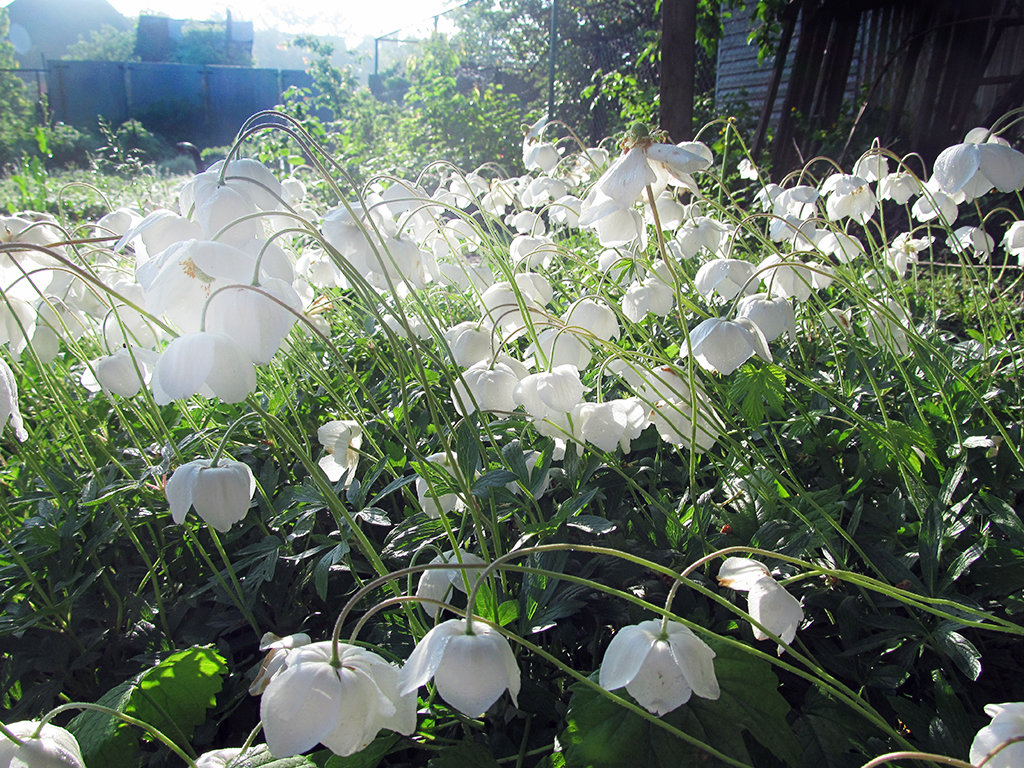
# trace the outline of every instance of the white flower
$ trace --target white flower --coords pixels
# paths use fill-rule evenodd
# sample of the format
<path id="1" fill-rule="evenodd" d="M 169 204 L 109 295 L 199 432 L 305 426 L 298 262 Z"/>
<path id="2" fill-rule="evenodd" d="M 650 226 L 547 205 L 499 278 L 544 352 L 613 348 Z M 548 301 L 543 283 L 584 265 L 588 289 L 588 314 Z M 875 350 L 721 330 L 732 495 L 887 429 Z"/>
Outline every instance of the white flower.
<path id="1" fill-rule="evenodd" d="M 454 552 L 445 552 L 438 555 L 430 561 L 430 564 L 443 564 L 452 563 L 453 567 L 449 569 L 430 569 L 423 571 L 417 584 L 416 595 L 439 601 L 447 601 L 454 588 L 465 593 L 467 584 L 471 588 L 479 577 L 480 568 L 460 568 L 459 564 L 468 564 L 483 565 L 485 561 L 473 554 L 460 549 L 457 558 Z M 440 607 L 436 604 L 424 602 L 421 606 L 426 614 L 433 618 L 437 615 Z"/>
<path id="2" fill-rule="evenodd" d="M 649 423 L 646 411 L 640 398 L 633 397 L 608 400 L 600 403 L 583 403 L 574 408 L 572 415 L 578 437 L 604 451 L 611 451 L 618 447 L 627 455 L 630 450 L 630 442 L 639 436 Z"/>
<path id="3" fill-rule="evenodd" d="M 215 468 L 209 459 L 199 459 L 179 466 L 166 483 L 165 492 L 174 522 L 181 525 L 190 507 L 194 507 L 202 519 L 217 531 L 224 532 L 246 515 L 255 490 L 255 480 L 249 467 L 241 462 L 221 459 Z"/>
<path id="4" fill-rule="evenodd" d="M 1017 257 L 1019 263 L 1024 253 L 1024 221 L 1014 221 L 1005 233 L 1001 243 L 1008 254 Z"/>
<path id="5" fill-rule="evenodd" d="M 900 205 L 905 205 L 911 198 L 921 192 L 921 183 L 913 174 L 906 172 L 896 172 L 887 174 L 878 180 L 877 195 L 880 200 L 890 199 Z"/>
<path id="6" fill-rule="evenodd" d="M 824 253 L 833 256 L 841 263 L 849 263 L 856 257 L 863 256 L 865 252 L 863 245 L 858 238 L 842 232 L 830 232 L 825 233 L 817 243 L 818 249 Z"/>
<path id="7" fill-rule="evenodd" d="M 755 273 L 755 266 L 751 263 L 743 260 L 722 258 L 709 261 L 701 266 L 694 279 L 695 287 L 704 298 L 709 298 L 714 293 L 724 300 L 729 301 L 736 297 L 741 291 L 746 294 L 754 293 L 756 289 L 752 279 Z"/>
<path id="8" fill-rule="evenodd" d="M 803 610 L 799 601 L 785 590 L 770 574 L 768 568 L 761 563 L 747 558 L 729 557 L 723 563 L 717 576 L 719 585 L 740 591 L 748 591 L 748 612 L 754 620 L 776 635 L 787 644 L 791 643 L 800 624 L 803 620 Z M 753 626 L 754 635 L 757 640 L 770 639 L 758 626 Z M 785 649 L 780 644 L 777 651 L 780 655 Z"/>
<path id="9" fill-rule="evenodd" d="M 660 276 L 652 275 L 639 282 L 635 282 L 628 287 L 622 299 L 622 309 L 625 317 L 634 322 L 639 322 L 649 313 L 662 317 L 666 316 L 671 311 L 674 304 L 675 295 L 673 289 Z"/>
<path id="10" fill-rule="evenodd" d="M 0 434 L 9 421 L 18 440 L 23 441 L 27 439 L 28 435 L 24 427 L 19 407 L 17 385 L 13 372 L 5 361 L 0 357 Z"/>
<path id="11" fill-rule="evenodd" d="M 362 750 L 374 739 L 378 731 L 386 728 L 405 735 L 412 733 L 416 724 L 416 696 L 398 693 L 399 670 L 376 654 L 361 647 L 339 644 L 338 666 L 331 665 L 331 642 L 318 642 L 299 648 L 288 656 L 286 669 L 271 680 L 261 698 L 260 713 L 267 744 L 272 754 L 279 758 L 300 754 L 321 743 L 337 755 L 346 756 Z"/>
<path id="12" fill-rule="evenodd" d="M 924 222 L 930 221 L 939 217 L 945 225 L 952 225 L 958 216 L 958 208 L 955 199 L 930 181 L 924 186 L 922 195 L 915 202 L 911 210 L 912 215 L 917 221 Z"/>
<path id="13" fill-rule="evenodd" d="M 713 665 L 715 652 L 682 623 L 669 621 L 663 632 L 661 620 L 649 620 L 620 629 L 607 648 L 599 673 L 599 684 L 606 690 L 613 691 L 624 686 L 629 694 L 648 711 L 659 716 L 674 710 L 688 701 L 692 693 L 712 700 L 720 698 L 720 691 Z"/>
<path id="14" fill-rule="evenodd" d="M 416 479 L 415 484 L 418 500 L 423 511 L 428 517 L 435 518 L 454 509 L 459 502 L 459 496 L 455 493 L 436 493 L 426 478 L 421 476 Z M 444 469 L 449 476 L 455 477 L 451 464 L 456 460 L 456 456 L 441 452 L 425 456 L 425 460 Z"/>
<path id="15" fill-rule="evenodd" d="M 1024 738 L 1024 702 L 1012 702 L 1000 704 L 991 704 L 984 707 L 985 711 L 992 719 L 990 723 L 978 731 L 971 745 L 969 758 L 972 765 L 988 768 L 1018 768 L 1024 764 L 1024 740 L 1009 744 L 1011 740 Z"/>
<path id="16" fill-rule="evenodd" d="M 636 371 L 628 368 L 623 373 L 633 384 L 642 400 L 650 404 L 649 419 L 658 431 L 662 439 L 671 444 L 702 452 L 711 448 L 725 429 L 720 417 L 698 378 L 694 375 L 692 391 L 686 378 L 669 366 L 662 366 L 649 371 Z M 696 420 L 693 415 L 695 409 L 697 413 Z"/>
<path id="17" fill-rule="evenodd" d="M 691 351 L 696 361 L 706 370 L 729 375 L 755 354 L 767 361 L 772 362 L 772 356 L 763 333 L 757 325 L 749 319 L 741 317 L 732 321 L 721 318 L 710 318 L 701 322 L 690 334 Z"/>
<path id="18" fill-rule="evenodd" d="M 288 656 L 297 648 L 310 644 L 312 639 L 305 633 L 295 633 L 282 638 L 271 632 L 266 632 L 261 639 L 259 650 L 266 653 L 261 663 L 257 675 L 247 691 L 252 695 L 262 695 L 270 681 L 286 668 Z"/>
<path id="19" fill-rule="evenodd" d="M 85 768 L 79 745 L 75 737 L 66 729 L 47 723 L 36 738 L 35 734 L 40 725 L 39 721 L 19 721 L 8 724 L 6 728 L 16 737 L 23 741 L 20 745 L 0 733 L 0 768 Z"/>
<path id="20" fill-rule="evenodd" d="M 506 413 L 515 410 L 513 392 L 519 378 L 508 364 L 501 362 L 491 363 L 487 360 L 481 360 L 463 372 L 451 390 L 451 399 L 458 413 L 465 416 L 477 411 Z"/>
<path id="21" fill-rule="evenodd" d="M 885 155 L 878 151 L 869 150 L 856 161 L 852 170 L 853 175 L 860 177 L 869 182 L 877 181 L 885 176 L 889 173 L 889 160 Z"/>
<path id="22" fill-rule="evenodd" d="M 772 298 L 763 293 L 758 293 L 744 297 L 737 303 L 736 312 L 737 318 L 746 318 L 753 322 L 763 333 L 766 341 L 770 342 L 786 333 L 791 341 L 795 341 L 795 313 L 791 300 L 780 297 Z"/>
<path id="23" fill-rule="evenodd" d="M 983 261 L 988 261 L 995 246 L 993 238 L 982 228 L 970 226 L 959 227 L 947 237 L 947 244 L 954 253 L 966 255 L 971 250 L 975 256 Z"/>
<path id="24" fill-rule="evenodd" d="M 302 312 L 302 302 L 291 284 L 279 279 L 267 278 L 258 286 L 232 286 L 221 290 L 209 300 L 206 310 L 206 331 L 224 334 L 235 341 L 254 363 L 264 365 L 271 360 Z"/>
<path id="25" fill-rule="evenodd" d="M 566 326 L 584 328 L 590 335 L 606 341 L 619 338 L 620 328 L 615 314 L 606 303 L 589 298 L 583 298 L 574 303 L 561 317 Z"/>
<path id="26" fill-rule="evenodd" d="M 738 171 L 740 178 L 751 180 L 756 180 L 758 177 L 758 171 L 755 165 L 748 158 L 744 157 L 739 162 L 738 167 Z"/>
<path id="27" fill-rule="evenodd" d="M 529 345 L 527 349 L 527 354 L 532 356 L 539 355 L 547 368 L 553 368 L 565 365 L 570 365 L 578 369 L 586 369 L 592 358 L 592 353 L 588 345 L 569 329 L 545 328 L 538 333 L 536 342 Z"/>
<path id="28" fill-rule="evenodd" d="M 150 379 L 157 359 L 157 354 L 151 350 L 133 346 L 117 348 L 114 354 L 102 357 L 93 362 L 93 371 L 87 370 L 83 373 L 82 380 L 83 386 L 95 390 L 101 387 L 105 391 L 125 397 L 134 397 Z"/>
<path id="29" fill-rule="evenodd" d="M 320 459 L 318 464 L 328 478 L 333 483 L 345 478 L 344 483 L 346 487 L 351 483 L 359 460 L 359 450 L 362 444 L 362 430 L 358 422 L 350 420 L 335 420 L 326 423 L 318 428 L 317 438 L 328 454 Z"/>
<path id="30" fill-rule="evenodd" d="M 554 414 L 567 414 L 581 402 L 585 391 L 577 367 L 570 365 L 559 365 L 551 370 L 528 375 L 518 382 L 513 391 L 513 399 L 516 404 L 521 405 L 533 419 L 545 419 Z"/>
<path id="31" fill-rule="evenodd" d="M 896 236 L 893 240 L 890 247 L 886 249 L 884 256 L 887 264 L 901 277 L 905 275 L 909 265 L 918 263 L 918 253 L 929 248 L 934 241 L 934 236 L 929 236 L 922 238 L 912 238 L 911 233 L 905 232 Z"/>
<path id="32" fill-rule="evenodd" d="M 479 717 L 493 705 L 505 690 L 509 691 L 513 704 L 517 705 L 517 698 L 520 688 L 520 670 L 507 640 L 501 633 L 480 621 L 474 622 L 471 633 L 467 633 L 466 619 L 451 619 L 432 628 L 418 643 L 400 673 L 399 689 L 402 695 L 410 695 L 433 677 L 439 694 L 448 704 L 469 717 Z"/>
<path id="33" fill-rule="evenodd" d="M 256 376 L 253 362 L 234 340 L 224 334 L 205 332 L 185 334 L 175 339 L 164 349 L 156 363 L 152 381 L 155 402 L 159 405 L 166 405 L 172 400 L 185 398 L 198 394 L 211 398 L 215 397 L 226 403 L 240 402 L 256 389 Z"/>
<path id="34" fill-rule="evenodd" d="M 822 193 L 827 194 L 826 211 L 829 218 L 833 220 L 845 218 L 852 218 L 864 224 L 872 217 L 876 206 L 875 196 L 867 180 L 854 175 L 834 174 L 825 180 L 822 186 Z"/>

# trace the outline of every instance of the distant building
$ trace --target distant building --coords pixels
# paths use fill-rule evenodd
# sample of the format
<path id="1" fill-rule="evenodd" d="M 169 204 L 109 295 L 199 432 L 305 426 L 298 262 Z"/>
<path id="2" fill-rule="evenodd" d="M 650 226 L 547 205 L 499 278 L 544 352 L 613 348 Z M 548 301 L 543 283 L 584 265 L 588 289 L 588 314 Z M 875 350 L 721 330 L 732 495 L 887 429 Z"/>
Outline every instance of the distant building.
<path id="1" fill-rule="evenodd" d="M 252 21 L 233 21 L 229 12 L 225 22 L 184 20 L 151 15 L 139 15 L 135 51 L 140 61 L 149 62 L 170 62 L 251 65 L 254 33 Z M 208 51 L 196 51 L 197 40 L 208 45 Z M 197 57 L 207 58 L 204 62 L 196 61 Z"/>
<path id="2" fill-rule="evenodd" d="M 14 46 L 18 63 L 21 68 L 45 68 L 45 60 L 61 58 L 68 46 L 106 25 L 122 30 L 130 29 L 132 21 L 121 15 L 107 0 L 14 0 L 7 7 L 10 24 L 8 39 Z"/>

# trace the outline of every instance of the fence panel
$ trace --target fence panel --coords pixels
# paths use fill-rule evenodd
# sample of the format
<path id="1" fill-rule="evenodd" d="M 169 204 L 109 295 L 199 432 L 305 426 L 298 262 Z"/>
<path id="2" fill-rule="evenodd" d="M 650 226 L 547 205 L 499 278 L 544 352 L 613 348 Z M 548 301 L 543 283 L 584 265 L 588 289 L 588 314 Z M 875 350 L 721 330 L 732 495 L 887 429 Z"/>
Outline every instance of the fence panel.
<path id="1" fill-rule="evenodd" d="M 129 109 L 125 81 L 124 62 L 76 61 L 54 61 L 49 63 L 46 73 L 46 89 L 55 120 L 79 127 L 96 128 L 98 117 L 102 117 L 113 125 L 118 125 L 129 118 Z"/>

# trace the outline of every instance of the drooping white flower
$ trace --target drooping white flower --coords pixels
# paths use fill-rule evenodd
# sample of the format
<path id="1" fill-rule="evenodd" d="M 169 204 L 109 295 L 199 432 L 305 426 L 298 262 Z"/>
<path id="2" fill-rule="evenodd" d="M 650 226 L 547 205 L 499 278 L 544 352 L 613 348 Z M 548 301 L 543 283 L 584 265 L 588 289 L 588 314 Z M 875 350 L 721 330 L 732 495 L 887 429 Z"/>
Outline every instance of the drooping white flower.
<path id="1" fill-rule="evenodd" d="M 256 287 L 234 286 L 225 288 L 212 297 L 207 305 L 206 318 L 206 330 L 223 334 L 233 339 L 254 363 L 262 365 L 270 362 L 302 311 L 302 302 L 292 285 L 282 280 L 269 278 Z"/>
<path id="2" fill-rule="evenodd" d="M 550 173 L 557 165 L 560 159 L 560 153 L 553 143 L 543 141 L 542 136 L 548 122 L 547 116 L 545 115 L 530 127 L 524 137 L 522 149 L 523 153 L 523 163 L 527 170 L 539 170 L 544 173 Z"/>
<path id="3" fill-rule="evenodd" d="M 671 444 L 701 452 L 710 449 L 725 430 L 725 426 L 706 391 L 695 375 L 692 390 L 689 380 L 672 367 L 660 366 L 650 371 L 639 371 L 628 368 L 623 373 L 635 388 L 639 397 L 650 406 L 649 418 L 663 440 Z"/>
<path id="4" fill-rule="evenodd" d="M 875 212 L 876 200 L 868 181 L 858 176 L 843 174 L 834 174 L 825 180 L 822 186 L 822 193 L 827 195 L 826 202 L 826 212 L 829 218 L 833 220 L 852 218 L 864 225 Z"/>
<path id="5" fill-rule="evenodd" d="M 592 336 L 605 341 L 619 338 L 620 332 L 619 324 L 614 312 L 603 300 L 599 301 L 591 298 L 584 298 L 577 301 L 563 314 L 562 319 L 566 326 L 583 328 Z"/>
<path id="6" fill-rule="evenodd" d="M 40 725 L 39 721 L 18 721 L 6 725 L 7 729 L 23 743 L 19 744 L 0 733 L 0 768 L 86 768 L 76 737 L 67 730 L 49 723 L 44 724 L 37 737 L 36 733 Z"/>
<path id="7" fill-rule="evenodd" d="M 333 420 L 318 427 L 317 439 L 327 451 L 327 455 L 320 459 L 318 464 L 332 483 L 337 482 L 343 478 L 346 487 L 350 484 L 357 468 L 363 435 L 361 427 L 358 422 L 351 420 Z"/>
<path id="8" fill-rule="evenodd" d="M 971 226 L 964 226 L 958 228 L 947 237 L 947 244 L 954 253 L 966 254 L 970 251 L 976 257 L 984 261 L 988 261 L 995 246 L 994 240 L 983 228 Z"/>
<path id="9" fill-rule="evenodd" d="M 865 255 L 865 248 L 859 239 L 843 232 L 834 232 L 828 231 L 817 242 L 818 249 L 828 255 L 832 255 L 841 263 L 849 263 L 854 259 Z"/>
<path id="10" fill-rule="evenodd" d="M 156 363 L 152 381 L 155 403 L 162 405 L 197 394 L 207 397 L 215 397 L 226 403 L 240 402 L 256 389 L 256 375 L 252 361 L 235 341 L 226 335 L 204 331 L 184 335 L 175 339 L 164 349 Z"/>
<path id="11" fill-rule="evenodd" d="M 348 756 L 365 748 L 383 728 L 410 735 L 416 726 L 416 696 L 399 692 L 399 670 L 378 655 L 363 648 L 340 643 L 337 666 L 331 663 L 331 642 L 319 642 L 301 647 L 288 655 L 286 669 L 271 680 L 261 698 L 260 711 L 266 741 L 272 755 L 279 758 L 302 754 L 320 742 L 337 755 Z"/>
<path id="12" fill-rule="evenodd" d="M 777 636 L 787 644 L 791 643 L 804 616 L 800 602 L 772 577 L 768 568 L 761 563 L 747 558 L 729 557 L 723 562 L 717 577 L 719 585 L 739 591 L 748 591 L 748 612 L 753 619 Z M 769 639 L 768 635 L 757 626 L 753 626 L 754 637 L 759 641 Z M 785 649 L 780 644 L 778 651 L 780 655 Z"/>
<path id="13" fill-rule="evenodd" d="M 214 529 L 221 532 L 229 530 L 232 525 L 245 517 L 255 490 L 255 479 L 249 467 L 245 463 L 221 458 L 214 468 L 210 459 L 198 459 L 179 466 L 165 484 L 165 493 L 174 522 L 181 525 L 190 507 L 194 508 L 201 518 Z"/>
<path id="14" fill-rule="evenodd" d="M 739 317 L 735 320 L 728 320 L 721 318 L 710 318 L 701 322 L 690 334 L 690 349 L 696 361 L 706 370 L 719 373 L 723 375 L 729 375 L 755 354 L 767 361 L 772 362 L 772 356 L 763 333 L 757 325 L 747 318 Z"/>
<path id="15" fill-rule="evenodd" d="M 457 411 L 465 417 L 475 411 L 508 413 L 515 409 L 513 391 L 519 379 L 511 367 L 505 363 L 481 360 L 462 372 L 451 391 L 451 399 Z"/>
<path id="16" fill-rule="evenodd" d="M 958 210 L 957 203 L 952 196 L 946 193 L 931 181 L 924 185 L 921 196 L 915 201 L 911 209 L 911 214 L 917 221 L 926 222 L 939 218 L 945 225 L 952 225 L 958 216 Z"/>
<path id="17" fill-rule="evenodd" d="M 413 695 L 417 688 L 433 678 L 439 694 L 448 704 L 469 717 L 478 717 L 484 714 L 507 689 L 514 705 L 517 699 L 520 688 L 520 671 L 507 639 L 498 631 L 480 621 L 474 621 L 471 633 L 467 633 L 466 619 L 452 619 L 435 626 L 417 644 L 401 671 L 399 687 L 401 695 Z"/>
<path id="18" fill-rule="evenodd" d="M 613 399 L 598 403 L 582 403 L 574 408 L 572 415 L 578 437 L 604 451 L 611 451 L 619 447 L 625 454 L 629 454 L 631 441 L 637 438 L 650 423 L 643 402 L 637 397 Z"/>
<path id="19" fill-rule="evenodd" d="M 23 422 L 18 402 L 18 395 L 17 384 L 13 372 L 5 361 L 0 357 L 0 435 L 9 422 L 18 440 L 23 442 L 27 439 L 28 435 Z"/>
<path id="20" fill-rule="evenodd" d="M 868 182 L 878 181 L 889 173 L 889 161 L 887 157 L 879 151 L 875 150 L 870 150 L 862 155 L 856 162 L 852 170 L 853 175 L 862 178 Z"/>
<path id="21" fill-rule="evenodd" d="M 94 377 L 97 386 L 108 392 L 125 397 L 134 397 L 151 378 L 158 355 L 151 350 L 133 346 L 117 348 L 113 354 L 98 359 L 93 363 Z M 90 383 L 87 374 L 92 374 L 87 370 L 83 375 L 83 385 L 89 388 Z"/>
<path id="22" fill-rule="evenodd" d="M 620 629 L 613 638 L 605 653 L 599 673 L 599 684 L 606 690 L 613 691 L 623 687 L 642 706 L 650 712 L 659 716 L 674 710 L 689 700 L 692 694 L 714 700 L 719 698 L 720 690 L 714 668 L 714 651 L 687 627 L 679 622 L 669 621 L 663 630 L 661 620 L 649 620 Z"/>
<path id="23" fill-rule="evenodd" d="M 1018 263 L 1024 255 L 1024 221 L 1014 221 L 1005 233 L 1001 243 L 1004 248 L 1009 255 L 1018 257 Z"/>
<path id="24" fill-rule="evenodd" d="M 527 356 L 536 356 L 545 363 L 544 367 L 553 368 L 564 365 L 570 365 L 580 370 L 586 369 L 592 358 L 592 352 L 589 346 L 578 335 L 567 328 L 545 328 L 539 332 L 535 343 L 531 343 L 527 349 Z"/>
<path id="25" fill-rule="evenodd" d="M 640 322 L 648 313 L 663 317 L 669 314 L 675 302 L 675 296 L 672 286 L 668 284 L 658 275 L 652 275 L 639 282 L 635 282 L 628 287 L 622 299 L 622 309 L 625 317 L 634 322 Z"/>
<path id="26" fill-rule="evenodd" d="M 972 765 L 988 768 L 1018 768 L 1024 764 L 1024 740 L 1008 743 L 1015 739 L 1024 739 L 1024 702 L 1010 702 L 1001 704 L 988 704 L 984 709 L 986 714 L 992 718 L 991 722 L 979 730 L 971 745 L 969 758 Z"/>
<path id="27" fill-rule="evenodd" d="M 451 563 L 453 567 L 449 569 L 431 569 L 423 571 L 417 584 L 416 595 L 440 601 L 447 601 L 453 590 L 466 591 L 467 583 L 470 589 L 479 578 L 480 568 L 459 568 L 460 564 L 468 564 L 483 565 L 485 561 L 473 554 L 460 549 L 457 556 L 453 551 L 441 553 L 431 560 L 429 564 L 446 564 Z M 420 604 L 425 613 L 433 619 L 441 608 L 432 603 L 424 602 Z"/>
<path id="28" fill-rule="evenodd" d="M 900 205 L 904 205 L 914 196 L 921 193 L 921 183 L 913 174 L 906 172 L 896 172 L 887 174 L 877 181 L 877 196 L 880 201 L 890 199 Z"/>
<path id="29" fill-rule="evenodd" d="M 716 294 L 725 301 L 731 300 L 742 292 L 748 294 L 756 292 L 756 285 L 752 279 L 755 273 L 755 265 L 745 260 L 725 258 L 711 260 L 701 266 L 694 279 L 695 287 L 703 297 L 710 298 L 712 294 Z"/>
<path id="30" fill-rule="evenodd" d="M 791 300 L 780 297 L 770 297 L 764 292 L 743 297 L 737 304 L 736 315 L 750 320 L 761 330 L 767 342 L 773 341 L 785 332 L 791 341 L 795 341 L 795 313 Z"/>
<path id="31" fill-rule="evenodd" d="M 744 157 L 739 161 L 738 168 L 738 173 L 741 179 L 756 180 L 758 177 L 758 170 L 749 158 Z"/>

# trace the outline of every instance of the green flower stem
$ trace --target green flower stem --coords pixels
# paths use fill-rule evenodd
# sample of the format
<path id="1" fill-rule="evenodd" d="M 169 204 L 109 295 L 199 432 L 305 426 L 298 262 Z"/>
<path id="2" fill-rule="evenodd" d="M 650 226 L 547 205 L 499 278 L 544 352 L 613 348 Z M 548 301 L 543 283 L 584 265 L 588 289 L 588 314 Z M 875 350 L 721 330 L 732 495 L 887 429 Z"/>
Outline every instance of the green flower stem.
<path id="1" fill-rule="evenodd" d="M 17 736 L 11 731 L 0 721 L 0 735 L 1 735 L 15 744 L 20 745 L 24 743 L 22 739 Z"/>
<path id="2" fill-rule="evenodd" d="M 476 621 L 486 624 L 528 650 L 544 659 L 561 671 L 598 693 L 666 731 L 674 736 L 730 765 L 740 768 L 755 768 L 748 764 L 730 757 L 702 741 L 669 724 L 640 706 L 624 698 L 605 689 L 539 646 L 480 617 L 476 617 Z M 414 595 L 391 598 L 374 606 L 363 619 L 367 619 L 369 614 L 394 605 L 413 602 L 436 604 L 464 617 L 469 627 L 471 611 L 464 611 L 442 602 Z"/>
<path id="3" fill-rule="evenodd" d="M 187 764 L 191 768 L 196 768 L 195 760 L 173 741 L 153 725 L 114 709 L 99 704 L 84 702 L 70 702 L 56 707 L 45 715 L 41 720 L 36 733 L 37 738 L 43 726 L 49 722 L 60 713 L 70 710 L 86 710 L 99 712 L 140 728 L 165 745 Z"/>
<path id="4" fill-rule="evenodd" d="M 758 659 L 810 682 L 861 714 L 868 721 L 908 748 L 913 746 L 888 725 L 884 718 L 849 688 L 823 671 L 819 666 L 809 663 L 802 655 L 792 652 L 793 656 L 804 662 L 810 671 L 788 663 L 777 657 L 759 650 L 739 640 L 712 632 L 706 628 L 647 601 L 631 593 L 605 586 L 582 577 L 554 572 L 534 567 L 509 564 L 502 567 L 511 571 L 542 575 L 593 588 L 678 622 L 698 633 L 712 637 L 722 643 L 750 654 Z M 710 597 L 727 609 L 754 625 L 752 617 L 723 598 L 688 582 L 689 586 Z M 779 638 L 769 631 L 772 641 L 781 644 Z"/>
<path id="5" fill-rule="evenodd" d="M 225 449 L 228 440 L 233 431 L 243 422 L 254 418 L 261 415 L 254 411 L 244 414 L 227 426 L 222 437 L 217 446 L 212 457 L 210 465 L 211 469 L 216 467 Z"/>
<path id="6" fill-rule="evenodd" d="M 276 435 L 301 462 L 324 497 L 339 526 L 343 520 L 356 540 L 361 552 L 380 575 L 385 575 L 389 572 L 372 543 L 341 502 L 319 467 L 303 449 L 286 425 L 263 408 L 255 397 L 249 396 L 248 401 L 253 410 L 259 413 Z"/>
<path id="7" fill-rule="evenodd" d="M 913 751 L 900 751 L 879 756 L 862 765 L 861 768 L 877 768 L 894 760 L 914 760 L 938 763 L 956 768 L 975 768 L 971 764 L 961 760 L 943 755 Z"/>
<path id="8" fill-rule="evenodd" d="M 259 627 L 250 609 L 246 606 L 241 588 L 230 562 L 214 530 L 209 528 L 210 534 L 226 565 L 226 569 L 233 581 L 233 585 L 235 589 L 231 589 L 207 551 L 191 528 L 186 526 L 184 530 L 186 537 L 190 539 L 212 572 L 214 577 L 224 591 L 231 596 L 234 603 L 257 635 L 261 635 Z"/>

